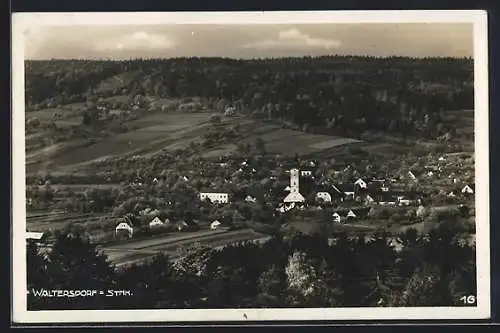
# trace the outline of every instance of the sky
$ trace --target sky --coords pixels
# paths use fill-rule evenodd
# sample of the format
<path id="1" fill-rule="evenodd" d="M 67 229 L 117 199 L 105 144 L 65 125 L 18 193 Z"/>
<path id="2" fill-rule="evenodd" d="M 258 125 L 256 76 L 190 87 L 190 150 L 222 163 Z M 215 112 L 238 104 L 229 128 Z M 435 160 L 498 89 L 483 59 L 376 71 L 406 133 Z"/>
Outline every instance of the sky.
<path id="1" fill-rule="evenodd" d="M 444 57 L 473 57 L 473 23 L 395 23 L 343 24 L 272 24 L 250 25 L 210 24 L 200 25 L 186 24 L 117 26 L 113 25 L 101 26 L 87 25 L 56 27 L 44 26 L 32 27 L 25 32 L 25 59 L 59 59 L 72 58 L 101 59 L 105 58 L 118 59 L 144 58 L 201 57 L 258 58 L 275 57 L 314 56 L 338 54 L 343 55 L 400 56 L 423 57 L 433 56 Z"/>

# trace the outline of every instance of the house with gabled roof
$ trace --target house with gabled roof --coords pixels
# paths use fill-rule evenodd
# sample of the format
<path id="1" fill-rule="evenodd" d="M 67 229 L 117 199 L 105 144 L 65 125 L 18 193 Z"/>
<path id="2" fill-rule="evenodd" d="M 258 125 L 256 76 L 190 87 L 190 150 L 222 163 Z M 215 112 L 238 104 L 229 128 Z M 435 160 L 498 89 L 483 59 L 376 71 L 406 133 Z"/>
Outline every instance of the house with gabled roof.
<path id="1" fill-rule="evenodd" d="M 418 180 L 421 175 L 421 173 L 415 170 L 409 170 L 407 174 L 410 179 L 415 181 L 419 181 Z"/>
<path id="2" fill-rule="evenodd" d="M 132 238 L 133 234 L 133 229 L 129 224 L 125 222 L 120 222 L 115 229 L 115 235 L 125 234 L 129 237 L 127 238 Z"/>
<path id="3" fill-rule="evenodd" d="M 214 221 L 210 224 L 210 229 L 212 230 L 216 230 L 223 224 L 220 221 L 216 220 Z"/>
<path id="4" fill-rule="evenodd" d="M 156 216 L 154 219 L 153 218 L 149 224 L 149 227 L 151 228 L 160 227 L 158 226 L 163 226 L 164 224 L 159 217 Z"/>
<path id="5" fill-rule="evenodd" d="M 324 202 L 332 202 L 332 197 L 329 192 L 323 191 L 319 191 L 321 192 L 317 192 L 315 198 L 317 200 L 322 200 Z"/>
<path id="6" fill-rule="evenodd" d="M 371 207 L 358 207 L 354 208 L 346 209 L 341 209 L 336 211 L 332 214 L 332 218 L 333 218 L 335 222 L 341 222 L 343 218 L 344 219 L 346 220 L 357 219 L 362 219 L 367 218 L 368 214 L 371 209 Z"/>
<path id="7" fill-rule="evenodd" d="M 473 184 L 469 185 L 465 185 L 461 190 L 462 193 L 465 194 L 474 194 L 475 192 L 475 185 Z"/>
<path id="8" fill-rule="evenodd" d="M 341 221 L 341 217 L 339 213 L 338 212 L 334 212 L 332 215 L 333 222 L 338 223 L 342 222 Z"/>
<path id="9" fill-rule="evenodd" d="M 368 185 L 363 179 L 359 178 L 354 182 L 354 186 L 355 185 L 362 189 L 366 189 Z"/>

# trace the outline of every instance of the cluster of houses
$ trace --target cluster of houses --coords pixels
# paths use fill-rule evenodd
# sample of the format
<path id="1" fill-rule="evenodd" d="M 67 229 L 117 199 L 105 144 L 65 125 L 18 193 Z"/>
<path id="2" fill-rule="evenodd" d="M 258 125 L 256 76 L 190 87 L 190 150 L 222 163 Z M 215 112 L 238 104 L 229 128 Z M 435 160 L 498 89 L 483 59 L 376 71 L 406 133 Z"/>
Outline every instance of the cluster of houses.
<path id="1" fill-rule="evenodd" d="M 154 216 L 151 220 L 148 225 L 150 230 L 161 229 L 159 228 L 169 227 L 180 232 L 185 231 L 193 231 L 198 229 L 199 227 L 197 223 L 191 220 L 181 220 L 180 222 L 174 223 L 167 218 L 163 221 L 157 214 L 153 214 L 150 216 Z M 132 223 L 125 218 L 116 226 L 115 231 L 115 235 L 119 238 L 132 238 L 134 234 L 134 228 L 132 227 Z M 223 229 L 224 227 L 223 223 L 218 220 L 215 220 L 210 223 L 210 230 L 216 230 Z"/>
<path id="2" fill-rule="evenodd" d="M 423 206 L 423 197 L 421 193 L 414 191 L 393 190 L 397 187 L 398 178 L 383 179 L 371 178 L 358 178 L 348 183 L 334 184 L 327 182 L 317 183 L 314 178 L 315 172 L 309 169 L 301 170 L 294 165 L 287 173 L 289 174 L 289 185 L 284 188 L 284 198 L 275 210 L 283 213 L 296 209 L 303 210 L 309 203 L 314 203 L 318 209 L 322 209 L 323 203 L 345 203 L 340 206 L 349 207 L 333 212 L 332 219 L 335 223 L 355 219 L 365 219 L 373 205 L 386 206 Z M 425 167 L 426 171 L 422 172 L 411 170 L 403 177 L 417 184 L 423 177 L 432 177 L 442 172 L 442 165 Z M 231 200 L 228 192 L 216 192 L 204 191 L 199 193 L 199 200 L 208 201 L 215 204 L 227 204 Z M 467 184 L 462 187 L 458 187 L 446 194 L 450 197 L 459 195 L 466 196 L 473 196 L 475 192 L 474 184 Z M 307 192 L 307 199 L 301 191 L 301 182 L 307 179 L 312 183 L 313 195 Z M 156 216 L 150 221 L 150 228 L 155 228 L 159 226 L 171 224 L 169 220 L 162 221 Z M 133 233 L 130 226 L 126 226 L 121 223 L 117 228 L 128 232 L 131 238 Z M 255 172 L 255 170 L 243 160 L 240 164 L 240 172 L 245 168 Z M 176 229 L 181 230 L 192 227 L 184 221 L 177 225 Z M 221 226 L 220 221 L 213 221 L 209 228 L 215 230 Z M 246 195 L 245 202 L 256 202 L 256 198 Z M 314 169 L 316 164 L 313 160 L 307 166 Z M 270 179 L 277 179 L 280 175 L 271 174 Z M 221 162 L 221 167 L 227 167 L 228 163 Z M 442 162 L 446 159 L 441 157 L 438 162 Z M 452 183 L 457 183 L 455 178 Z M 158 182 L 157 178 L 152 182 Z"/>

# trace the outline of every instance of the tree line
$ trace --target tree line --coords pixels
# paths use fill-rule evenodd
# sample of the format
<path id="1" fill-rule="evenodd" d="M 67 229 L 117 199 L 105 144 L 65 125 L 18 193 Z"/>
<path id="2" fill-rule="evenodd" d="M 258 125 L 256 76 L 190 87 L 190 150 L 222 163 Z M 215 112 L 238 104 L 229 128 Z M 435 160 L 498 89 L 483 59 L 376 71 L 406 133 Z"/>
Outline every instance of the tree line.
<path id="1" fill-rule="evenodd" d="M 394 57 L 386 58 L 329 56 L 314 58 L 309 57 L 276 59 L 244 60 L 213 58 L 143 59 L 113 62 L 97 61 L 76 61 L 26 62 L 26 92 L 28 109 L 44 107 L 85 100 L 98 94 L 104 97 L 123 94 L 156 96 L 165 98 L 196 97 L 227 100 L 238 106 L 241 111 L 293 122 L 302 128 L 306 126 L 313 131 L 354 136 L 367 131 L 386 132 L 406 136 L 422 136 L 435 138 L 446 134 L 455 135 L 453 126 L 443 121 L 446 111 L 473 108 L 473 64 L 471 59 L 435 58 L 418 59 Z M 124 73 L 137 73 L 122 85 L 101 92 L 98 88 L 102 81 Z"/>

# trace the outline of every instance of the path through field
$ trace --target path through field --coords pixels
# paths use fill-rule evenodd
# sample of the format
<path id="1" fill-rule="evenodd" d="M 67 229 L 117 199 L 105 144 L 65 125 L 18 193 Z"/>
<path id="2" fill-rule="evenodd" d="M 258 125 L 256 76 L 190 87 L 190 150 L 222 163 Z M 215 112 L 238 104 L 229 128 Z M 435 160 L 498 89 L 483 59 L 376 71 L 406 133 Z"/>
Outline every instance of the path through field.
<path id="1" fill-rule="evenodd" d="M 253 241 L 265 238 L 266 236 L 249 229 L 242 230 L 216 232 L 216 231 L 189 237 L 187 234 L 185 238 L 180 237 L 172 238 L 157 239 L 153 240 L 149 239 L 137 241 L 131 241 L 125 244 L 112 246 L 103 246 L 101 249 L 108 257 L 111 262 L 117 266 L 128 265 L 146 260 L 150 258 L 157 253 L 163 253 L 167 254 L 172 258 L 179 257 L 178 249 L 186 248 L 196 243 L 212 247 L 218 247 L 244 241 Z"/>

